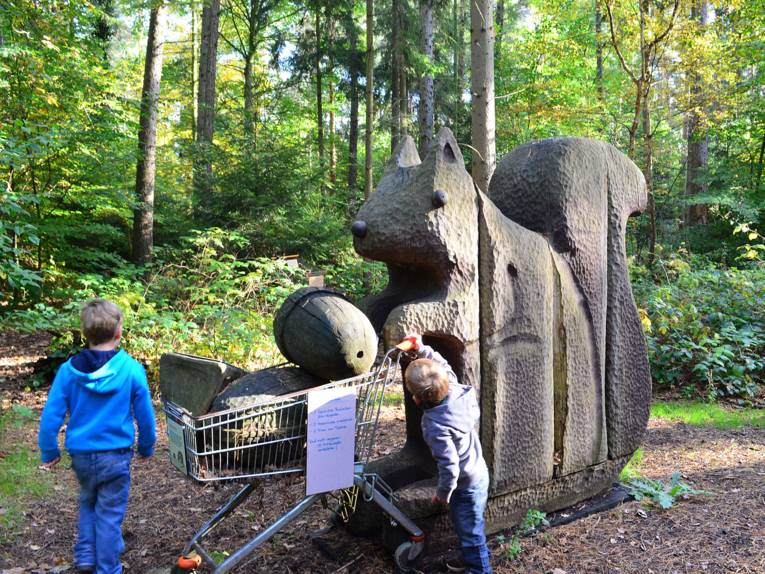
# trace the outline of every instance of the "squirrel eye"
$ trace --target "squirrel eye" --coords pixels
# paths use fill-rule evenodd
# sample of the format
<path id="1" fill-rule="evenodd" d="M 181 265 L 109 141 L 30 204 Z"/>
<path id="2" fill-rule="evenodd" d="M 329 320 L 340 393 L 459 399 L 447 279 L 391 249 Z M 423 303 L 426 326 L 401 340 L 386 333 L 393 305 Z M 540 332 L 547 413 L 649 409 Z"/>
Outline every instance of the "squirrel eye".
<path id="1" fill-rule="evenodd" d="M 444 190 L 438 189 L 434 191 L 432 197 L 432 203 L 434 207 L 439 208 L 444 206 L 448 201 L 448 193 Z"/>

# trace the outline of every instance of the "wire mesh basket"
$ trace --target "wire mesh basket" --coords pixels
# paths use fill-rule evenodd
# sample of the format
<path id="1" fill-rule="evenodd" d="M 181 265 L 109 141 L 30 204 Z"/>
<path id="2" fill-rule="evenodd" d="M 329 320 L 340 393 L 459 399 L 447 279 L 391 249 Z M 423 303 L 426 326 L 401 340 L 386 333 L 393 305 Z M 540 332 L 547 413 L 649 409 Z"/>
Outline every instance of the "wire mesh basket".
<path id="1" fill-rule="evenodd" d="M 396 373 L 397 362 L 387 355 L 376 370 L 355 377 L 284 395 L 263 402 L 194 417 L 185 409 L 170 401 L 164 401 L 170 447 L 171 462 L 180 470 L 195 480 L 201 482 L 250 479 L 274 475 L 304 473 L 306 468 L 306 457 L 308 393 L 329 389 L 347 388 L 355 391 L 356 398 L 355 429 L 355 460 L 365 464 L 371 455 L 376 438 L 380 410 L 382 405 L 386 386 L 392 383 Z"/>

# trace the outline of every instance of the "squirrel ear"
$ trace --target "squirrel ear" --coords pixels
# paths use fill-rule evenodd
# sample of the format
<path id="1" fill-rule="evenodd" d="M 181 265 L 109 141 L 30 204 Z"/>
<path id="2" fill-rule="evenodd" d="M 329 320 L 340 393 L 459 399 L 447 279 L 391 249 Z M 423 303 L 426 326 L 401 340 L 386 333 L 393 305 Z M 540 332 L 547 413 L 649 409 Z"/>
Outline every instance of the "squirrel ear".
<path id="1" fill-rule="evenodd" d="M 459 147 L 453 134 L 449 128 L 444 127 L 439 130 L 436 140 L 437 151 L 447 163 L 456 163 L 464 166 L 464 160 Z"/>
<path id="2" fill-rule="evenodd" d="M 413 167 L 420 164 L 421 162 L 414 140 L 410 135 L 405 135 L 397 145 L 388 164 L 388 168 L 406 168 Z"/>

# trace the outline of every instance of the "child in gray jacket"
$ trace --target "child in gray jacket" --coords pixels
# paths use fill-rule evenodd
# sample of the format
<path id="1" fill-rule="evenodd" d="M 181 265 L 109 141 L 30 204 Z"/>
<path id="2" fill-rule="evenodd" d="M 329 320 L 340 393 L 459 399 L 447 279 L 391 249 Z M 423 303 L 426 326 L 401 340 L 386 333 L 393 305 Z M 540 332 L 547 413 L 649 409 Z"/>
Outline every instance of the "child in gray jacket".
<path id="1" fill-rule="evenodd" d="M 484 529 L 483 515 L 487 502 L 489 478 L 476 428 L 480 415 L 475 389 L 459 383 L 455 374 L 447 361 L 430 347 L 423 344 L 419 335 L 411 335 L 406 338 L 418 358 L 409 365 L 405 373 L 405 382 L 417 405 L 424 409 L 421 423 L 424 439 L 432 453 L 438 467 L 438 486 L 432 502 L 439 504 L 449 504 L 452 521 L 459 538 L 466 569 L 473 574 L 492 574 Z"/>

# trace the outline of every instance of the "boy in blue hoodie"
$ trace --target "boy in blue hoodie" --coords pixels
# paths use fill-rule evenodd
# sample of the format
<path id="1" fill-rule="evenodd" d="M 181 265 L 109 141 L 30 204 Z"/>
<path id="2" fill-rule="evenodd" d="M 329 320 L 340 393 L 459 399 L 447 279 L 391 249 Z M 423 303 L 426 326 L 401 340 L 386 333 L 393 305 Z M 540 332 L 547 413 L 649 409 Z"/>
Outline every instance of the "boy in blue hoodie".
<path id="1" fill-rule="evenodd" d="M 489 476 L 476 429 L 480 414 L 475 391 L 472 387 L 459 384 L 456 376 L 447 361 L 430 347 L 423 344 L 419 335 L 410 335 L 406 339 L 419 357 L 406 368 L 405 383 L 416 404 L 423 409 L 421 424 L 424 439 L 430 449 L 437 464 L 438 484 L 433 502 L 437 504 L 449 504 L 452 523 L 459 538 L 466 570 L 472 574 L 491 574 L 490 557 L 486 543 L 483 514 L 487 503 Z"/>
<path id="2" fill-rule="evenodd" d="M 113 302 L 94 298 L 83 305 L 80 317 L 82 330 L 89 346 L 61 366 L 56 375 L 41 417 L 39 439 L 43 467 L 50 469 L 60 461 L 57 435 L 68 412 L 65 446 L 71 456 L 73 469 L 80 484 L 78 538 L 74 548 L 75 565 L 79 572 L 94 572 L 98 574 L 118 574 L 122 572 L 120 556 L 124 549 L 121 528 L 129 495 L 131 462 L 135 437 L 134 418 L 139 430 L 138 453 L 143 458 L 152 456 L 156 437 L 154 414 L 144 368 L 124 351 L 117 349 L 122 333 L 122 313 Z"/>

